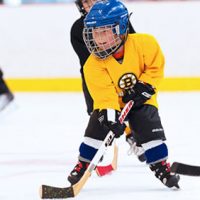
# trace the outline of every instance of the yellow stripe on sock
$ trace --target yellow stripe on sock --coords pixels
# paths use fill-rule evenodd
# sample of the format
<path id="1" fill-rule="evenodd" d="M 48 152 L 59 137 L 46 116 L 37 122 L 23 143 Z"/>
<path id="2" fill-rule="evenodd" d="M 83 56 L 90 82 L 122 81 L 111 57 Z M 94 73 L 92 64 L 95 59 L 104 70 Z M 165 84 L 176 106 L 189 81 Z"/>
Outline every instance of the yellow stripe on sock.
<path id="1" fill-rule="evenodd" d="M 131 130 L 129 126 L 127 125 L 125 129 L 125 135 L 127 136 L 131 134 Z"/>

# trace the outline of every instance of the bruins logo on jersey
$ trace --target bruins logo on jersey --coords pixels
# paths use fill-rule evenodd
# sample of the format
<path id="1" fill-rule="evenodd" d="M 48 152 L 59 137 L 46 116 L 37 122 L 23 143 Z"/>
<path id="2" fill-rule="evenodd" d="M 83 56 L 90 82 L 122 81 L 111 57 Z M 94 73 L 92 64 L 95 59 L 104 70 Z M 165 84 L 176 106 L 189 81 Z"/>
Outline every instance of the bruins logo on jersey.
<path id="1" fill-rule="evenodd" d="M 118 86 L 122 89 L 124 90 L 132 88 L 136 84 L 137 80 L 136 76 L 134 75 L 136 74 L 130 73 L 125 73 L 127 74 L 123 74 L 120 78 L 118 82 Z"/>

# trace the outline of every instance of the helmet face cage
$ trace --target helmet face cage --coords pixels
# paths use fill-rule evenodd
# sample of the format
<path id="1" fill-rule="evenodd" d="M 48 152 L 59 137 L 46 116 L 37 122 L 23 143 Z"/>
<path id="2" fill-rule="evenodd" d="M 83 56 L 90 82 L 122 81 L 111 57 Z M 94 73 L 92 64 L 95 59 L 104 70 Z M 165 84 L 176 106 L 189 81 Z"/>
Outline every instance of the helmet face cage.
<path id="1" fill-rule="evenodd" d="M 120 35 L 119 30 L 119 25 L 117 24 L 113 24 L 111 25 L 101 26 L 96 28 L 94 27 L 85 27 L 83 31 L 83 38 L 86 45 L 90 53 L 92 53 L 96 56 L 102 59 L 104 59 L 111 55 L 118 50 L 121 45 L 123 44 L 124 40 L 124 36 Z"/>

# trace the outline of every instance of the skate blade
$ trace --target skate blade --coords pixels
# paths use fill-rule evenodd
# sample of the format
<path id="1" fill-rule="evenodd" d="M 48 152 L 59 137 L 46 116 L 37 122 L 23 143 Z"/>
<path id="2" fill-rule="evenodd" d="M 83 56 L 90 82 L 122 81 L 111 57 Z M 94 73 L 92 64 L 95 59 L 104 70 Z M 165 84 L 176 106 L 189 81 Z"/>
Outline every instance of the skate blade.
<path id="1" fill-rule="evenodd" d="M 17 104 L 15 100 L 13 100 L 10 102 L 9 103 L 5 108 L 0 111 L 0 119 L 2 120 L 6 118 L 17 110 L 19 106 Z"/>

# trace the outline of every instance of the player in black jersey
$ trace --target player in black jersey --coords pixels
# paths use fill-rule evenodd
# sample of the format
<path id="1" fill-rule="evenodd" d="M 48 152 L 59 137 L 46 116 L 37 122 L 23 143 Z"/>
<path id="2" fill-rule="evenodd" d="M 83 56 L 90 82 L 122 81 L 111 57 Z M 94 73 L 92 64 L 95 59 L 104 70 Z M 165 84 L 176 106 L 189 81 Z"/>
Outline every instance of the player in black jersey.
<path id="1" fill-rule="evenodd" d="M 4 110 L 13 100 L 14 98 L 14 96 L 8 87 L 4 79 L 3 78 L 3 73 L 1 69 L 0 70 L 0 112 Z"/>

